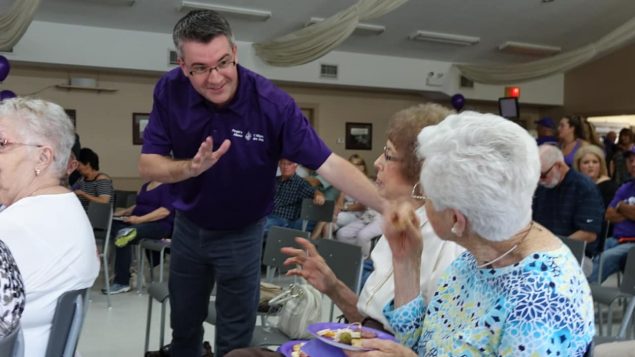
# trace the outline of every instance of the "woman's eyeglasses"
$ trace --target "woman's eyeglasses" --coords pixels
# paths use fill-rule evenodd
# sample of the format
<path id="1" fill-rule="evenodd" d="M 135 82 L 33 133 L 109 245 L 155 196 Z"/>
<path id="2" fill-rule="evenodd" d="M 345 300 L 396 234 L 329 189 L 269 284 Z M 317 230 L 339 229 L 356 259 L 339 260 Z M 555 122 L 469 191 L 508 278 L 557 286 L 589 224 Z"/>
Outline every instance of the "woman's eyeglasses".
<path id="1" fill-rule="evenodd" d="M 397 157 L 390 154 L 388 150 L 389 150 L 387 146 L 384 146 L 384 157 L 386 161 L 400 162 L 402 159 Z"/>
<path id="2" fill-rule="evenodd" d="M 26 146 L 41 147 L 44 145 L 36 144 L 25 143 L 15 142 L 10 142 L 8 139 L 4 138 L 0 138 L 0 152 L 4 152 L 7 148 L 13 145 Z"/>

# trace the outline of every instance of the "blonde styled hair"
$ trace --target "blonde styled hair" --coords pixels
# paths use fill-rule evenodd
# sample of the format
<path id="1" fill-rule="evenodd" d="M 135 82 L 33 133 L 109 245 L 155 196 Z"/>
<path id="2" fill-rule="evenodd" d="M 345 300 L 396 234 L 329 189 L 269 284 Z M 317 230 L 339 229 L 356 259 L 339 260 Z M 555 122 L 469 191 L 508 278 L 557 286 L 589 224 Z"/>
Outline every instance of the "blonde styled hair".
<path id="1" fill-rule="evenodd" d="M 576 171 L 580 172 L 580 163 L 584 156 L 588 154 L 591 154 L 596 156 L 600 162 L 600 177 L 604 176 L 608 176 L 608 172 L 605 157 L 604 151 L 596 145 L 584 145 L 578 149 L 574 157 L 573 166 Z"/>

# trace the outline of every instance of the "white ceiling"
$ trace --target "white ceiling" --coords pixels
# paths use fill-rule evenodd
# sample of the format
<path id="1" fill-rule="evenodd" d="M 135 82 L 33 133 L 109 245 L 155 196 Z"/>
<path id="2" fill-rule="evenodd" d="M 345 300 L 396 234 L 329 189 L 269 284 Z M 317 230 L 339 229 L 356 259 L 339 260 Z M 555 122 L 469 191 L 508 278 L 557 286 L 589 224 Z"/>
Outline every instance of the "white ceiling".
<path id="1" fill-rule="evenodd" d="M 386 31 L 380 35 L 353 35 L 337 49 L 343 51 L 438 60 L 459 63 L 504 63 L 530 61 L 536 57 L 506 54 L 497 51 L 497 46 L 506 41 L 527 42 L 562 47 L 564 51 L 573 49 L 594 41 L 635 16 L 635 0 L 557 0 L 545 3 L 540 0 L 412 0 L 384 16 L 367 22 L 386 26 Z M 163 33 L 170 33 L 174 24 L 184 13 L 177 10 L 182 0 L 137 0 L 129 7 L 130 0 L 43 0 L 35 15 L 35 21 L 43 21 Z M 272 11 L 272 17 L 266 21 L 254 21 L 228 15 L 236 40 L 250 42 L 266 41 L 301 28 L 312 17 L 328 17 L 354 4 L 358 0 L 196 0 L 202 3 L 213 3 Z M 466 47 L 407 40 L 408 35 L 417 30 L 443 32 L 481 37 L 481 41 L 477 45 Z"/>

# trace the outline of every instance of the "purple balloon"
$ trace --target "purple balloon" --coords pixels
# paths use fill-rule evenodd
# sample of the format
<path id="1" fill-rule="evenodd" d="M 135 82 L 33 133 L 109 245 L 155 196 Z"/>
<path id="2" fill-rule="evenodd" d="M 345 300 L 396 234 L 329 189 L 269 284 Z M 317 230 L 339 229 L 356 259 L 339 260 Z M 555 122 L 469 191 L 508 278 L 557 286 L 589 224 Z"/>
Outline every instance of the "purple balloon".
<path id="1" fill-rule="evenodd" d="M 7 99 L 14 98 L 17 96 L 13 91 L 9 90 L 4 90 L 0 91 L 0 101 Z"/>
<path id="2" fill-rule="evenodd" d="M 8 60 L 5 56 L 0 55 L 0 82 L 4 81 L 8 75 L 10 70 L 10 64 Z"/>
<path id="3" fill-rule="evenodd" d="M 461 94 L 456 94 L 451 97 L 451 103 L 453 107 L 457 112 L 459 111 L 464 107 L 465 103 L 465 99 L 463 95 Z"/>

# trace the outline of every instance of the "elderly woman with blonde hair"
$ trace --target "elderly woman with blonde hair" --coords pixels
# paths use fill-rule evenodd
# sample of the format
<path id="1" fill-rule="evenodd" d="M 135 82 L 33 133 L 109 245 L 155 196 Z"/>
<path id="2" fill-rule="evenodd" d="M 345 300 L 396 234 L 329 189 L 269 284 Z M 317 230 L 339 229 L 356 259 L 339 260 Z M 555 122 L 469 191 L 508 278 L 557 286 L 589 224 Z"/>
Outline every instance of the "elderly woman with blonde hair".
<path id="1" fill-rule="evenodd" d="M 0 213 L 0 237 L 10 249 L 22 275 L 26 293 L 26 305 L 20 322 L 25 336 L 25 356 L 44 356 L 46 349 L 57 300 L 64 292 L 91 287 L 98 273 L 99 267 L 93 232 L 89 221 L 76 195 L 60 184 L 66 173 L 71 148 L 75 140 L 71 121 L 60 106 L 43 100 L 16 98 L 0 102 L 0 201 L 5 207 Z"/>
<path id="2" fill-rule="evenodd" d="M 594 336 L 593 305 L 589 287 L 579 265 L 567 247 L 547 229 L 532 221 L 532 197 L 540 175 L 539 155 L 535 142 L 524 129 L 512 122 L 495 115 L 464 112 L 457 115 L 451 115 L 438 125 L 424 128 L 419 135 L 419 154 L 423 161 L 421 180 L 428 220 L 439 238 L 464 246 L 467 251 L 453 262 L 437 282 L 433 298 L 424 298 L 417 286 L 421 252 L 427 249 L 419 227 L 419 220 L 408 202 L 397 205 L 385 211 L 385 235 L 392 251 L 395 287 L 395 298 L 383 310 L 401 345 L 391 341 L 373 339 L 364 341 L 362 346 L 377 350 L 368 352 L 346 352 L 350 356 L 548 356 L 584 356 Z"/>

